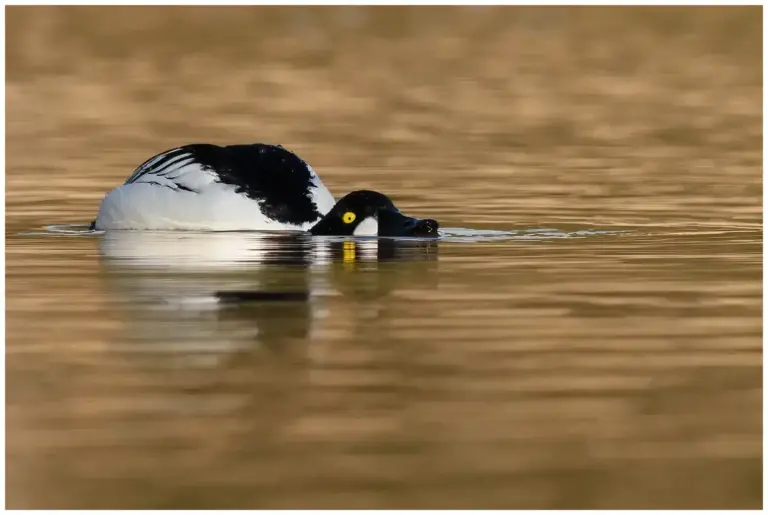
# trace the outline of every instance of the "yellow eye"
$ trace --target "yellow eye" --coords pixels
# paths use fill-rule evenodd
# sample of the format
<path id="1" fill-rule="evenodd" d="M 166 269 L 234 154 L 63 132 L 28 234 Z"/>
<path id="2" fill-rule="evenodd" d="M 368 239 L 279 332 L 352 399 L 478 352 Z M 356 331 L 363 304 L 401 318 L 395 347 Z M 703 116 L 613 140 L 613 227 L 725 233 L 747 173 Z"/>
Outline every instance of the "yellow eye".
<path id="1" fill-rule="evenodd" d="M 345 212 L 342 218 L 345 224 L 349 224 L 353 222 L 356 218 L 356 214 L 353 212 Z"/>

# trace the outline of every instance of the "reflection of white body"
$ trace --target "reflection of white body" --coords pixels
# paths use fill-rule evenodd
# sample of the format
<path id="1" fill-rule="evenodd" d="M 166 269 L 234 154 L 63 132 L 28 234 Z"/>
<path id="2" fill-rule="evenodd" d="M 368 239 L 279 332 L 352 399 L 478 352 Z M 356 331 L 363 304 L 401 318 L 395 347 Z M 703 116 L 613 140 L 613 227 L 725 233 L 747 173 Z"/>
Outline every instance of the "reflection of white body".
<path id="1" fill-rule="evenodd" d="M 283 256 L 288 260 L 290 255 L 306 257 L 308 265 L 326 265 L 331 261 L 330 250 L 334 240 L 322 238 L 259 232 L 188 232 L 166 231 L 109 231 L 101 236 L 101 253 L 110 263 L 139 268 L 163 268 L 169 270 L 227 270 L 247 268 L 252 269 L 260 267 L 273 258 Z M 355 260 L 376 260 L 379 242 L 375 239 L 359 240 L 346 242 L 353 247 Z"/>
<path id="2" fill-rule="evenodd" d="M 124 303 L 129 330 L 134 342 L 128 351 L 160 353 L 188 364 L 215 365 L 219 359 L 260 344 L 267 345 L 302 333 L 310 340 L 318 328 L 317 321 L 325 317 L 322 297 L 337 295 L 330 285 L 326 270 L 332 259 L 331 250 L 334 240 L 301 235 L 237 232 L 109 231 L 102 235 L 100 244 L 106 281 L 119 302 Z M 308 299 L 244 307 L 221 304 L 219 292 L 250 292 L 255 291 L 286 291 L 307 293 Z M 344 248 L 341 259 L 376 260 L 378 240 L 334 242 Z"/>

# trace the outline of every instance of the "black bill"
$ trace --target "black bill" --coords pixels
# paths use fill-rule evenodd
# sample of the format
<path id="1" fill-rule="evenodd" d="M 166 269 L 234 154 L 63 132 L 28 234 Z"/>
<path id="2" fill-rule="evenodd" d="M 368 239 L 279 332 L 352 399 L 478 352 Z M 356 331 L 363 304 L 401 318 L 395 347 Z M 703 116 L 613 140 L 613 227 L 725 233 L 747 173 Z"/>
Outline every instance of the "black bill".
<path id="1" fill-rule="evenodd" d="M 437 221 L 430 219 L 420 219 L 406 216 L 397 210 L 389 209 L 381 209 L 378 214 L 378 232 L 379 236 L 388 237 L 424 237 L 429 238 L 438 236 L 438 231 L 439 225 Z"/>

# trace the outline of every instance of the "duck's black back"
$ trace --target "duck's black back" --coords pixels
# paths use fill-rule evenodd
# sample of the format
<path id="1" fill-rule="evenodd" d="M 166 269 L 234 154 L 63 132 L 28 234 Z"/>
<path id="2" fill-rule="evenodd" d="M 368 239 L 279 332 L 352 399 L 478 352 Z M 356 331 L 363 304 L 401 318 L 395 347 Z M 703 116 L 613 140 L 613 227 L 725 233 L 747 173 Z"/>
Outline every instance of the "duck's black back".
<path id="1" fill-rule="evenodd" d="M 126 183 L 132 182 L 147 175 L 161 175 L 175 163 L 184 160 L 186 165 L 196 164 L 215 173 L 218 182 L 233 185 L 236 192 L 259 202 L 262 212 L 265 216 L 282 223 L 299 225 L 317 220 L 322 216 L 312 198 L 313 179 L 315 175 L 306 163 L 295 154 L 278 145 L 260 144 L 247 144 L 223 146 L 199 143 L 186 145 L 167 151 L 148 160 L 139 167 Z"/>

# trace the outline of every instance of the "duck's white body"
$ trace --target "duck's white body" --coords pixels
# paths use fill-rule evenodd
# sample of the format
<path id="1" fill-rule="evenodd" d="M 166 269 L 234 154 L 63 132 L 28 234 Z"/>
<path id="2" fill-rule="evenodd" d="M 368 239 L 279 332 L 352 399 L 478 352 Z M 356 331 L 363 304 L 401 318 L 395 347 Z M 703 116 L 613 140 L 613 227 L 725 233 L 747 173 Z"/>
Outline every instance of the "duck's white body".
<path id="1" fill-rule="evenodd" d="M 95 229 L 206 230 L 222 231 L 243 230 L 274 231 L 306 231 L 335 206 L 335 199 L 310 166 L 284 148 L 267 145 L 240 145 L 225 147 L 210 145 L 188 145 L 159 154 L 138 167 L 123 185 L 109 192 L 101 203 L 94 225 Z"/>

